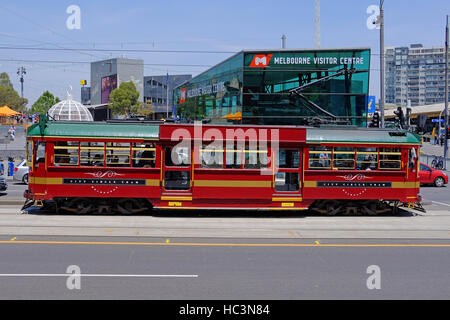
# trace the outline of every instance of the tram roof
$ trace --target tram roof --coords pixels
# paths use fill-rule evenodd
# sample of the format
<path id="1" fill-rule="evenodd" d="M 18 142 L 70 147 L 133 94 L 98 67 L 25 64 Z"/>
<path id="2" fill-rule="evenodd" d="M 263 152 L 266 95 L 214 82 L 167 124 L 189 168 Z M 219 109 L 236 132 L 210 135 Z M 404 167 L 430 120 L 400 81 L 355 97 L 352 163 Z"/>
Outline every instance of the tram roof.
<path id="1" fill-rule="evenodd" d="M 86 122 L 60 121 L 47 121 L 45 127 L 43 136 L 52 137 L 70 137 L 93 138 L 129 138 L 152 139 L 159 139 L 159 124 L 141 123 L 137 125 L 134 123 Z M 28 128 L 27 133 L 28 136 L 41 136 L 41 132 L 39 124 L 34 124 Z"/>
<path id="2" fill-rule="evenodd" d="M 307 143 L 345 143 L 378 144 L 421 144 L 421 140 L 420 136 L 414 133 L 403 130 L 384 129 L 374 128 L 354 128 L 350 129 L 336 128 L 307 128 Z"/>

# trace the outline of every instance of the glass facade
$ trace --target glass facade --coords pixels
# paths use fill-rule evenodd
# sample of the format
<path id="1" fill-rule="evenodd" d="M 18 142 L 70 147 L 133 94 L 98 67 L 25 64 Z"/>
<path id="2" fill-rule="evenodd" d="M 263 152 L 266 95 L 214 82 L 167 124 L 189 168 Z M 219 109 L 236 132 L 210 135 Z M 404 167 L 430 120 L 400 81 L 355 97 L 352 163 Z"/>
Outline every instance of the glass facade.
<path id="1" fill-rule="evenodd" d="M 177 104 L 177 114 L 183 119 L 189 121 L 193 120 L 210 119 L 212 123 L 227 123 L 264 125 L 301 125 L 308 124 L 312 118 L 322 118 L 343 121 L 347 120 L 349 125 L 366 126 L 366 98 L 369 88 L 370 49 L 359 49 L 313 50 L 306 51 L 296 50 L 262 51 L 243 51 L 201 74 L 174 90 L 174 100 Z"/>

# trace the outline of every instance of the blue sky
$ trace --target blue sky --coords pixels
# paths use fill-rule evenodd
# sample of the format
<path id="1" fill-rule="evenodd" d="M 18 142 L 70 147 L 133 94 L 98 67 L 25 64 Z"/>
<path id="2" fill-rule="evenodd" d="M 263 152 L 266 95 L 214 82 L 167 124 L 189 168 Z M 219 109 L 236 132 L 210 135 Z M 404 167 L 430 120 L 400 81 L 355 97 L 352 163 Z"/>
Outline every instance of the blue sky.
<path id="1" fill-rule="evenodd" d="M 288 0 L 268 1 L 264 0 L 218 1 L 193 0 L 187 1 L 170 0 L 124 1 L 84 0 L 56 1 L 0 1 L 2 24 L 0 31 L 0 47 L 20 47 L 121 49 L 192 50 L 235 52 L 246 49 L 280 48 L 282 33 L 287 35 L 287 48 L 312 48 L 314 44 L 314 0 Z M 53 51 L 9 50 L 0 49 L 0 72 L 8 72 L 17 91 L 21 90 L 16 72 L 18 67 L 25 66 L 27 73 L 25 77 L 25 96 L 31 105 L 46 89 L 64 99 L 69 86 L 73 87 L 73 97 L 80 99 L 80 79 L 90 80 L 90 66 L 87 62 L 124 55 L 129 58 L 142 58 L 146 64 L 143 74 L 151 75 L 183 73 L 198 74 L 208 67 L 165 66 L 164 64 L 215 65 L 233 53 L 160 53 Z M 379 31 L 366 29 L 366 21 L 370 15 L 365 12 L 369 5 L 378 4 L 379 0 L 321 0 L 321 48 L 352 47 L 370 47 L 372 51 L 370 93 L 379 96 Z M 425 46 L 444 46 L 445 15 L 450 13 L 450 0 L 385 0 L 385 46 L 408 46 L 412 43 L 421 43 Z M 71 5 L 79 5 L 81 12 L 81 30 L 69 30 L 66 26 L 66 21 L 70 14 L 65 11 Z M 59 64 L 42 62 L 48 60 L 67 61 Z M 37 60 L 41 62 L 12 61 L 10 60 Z"/>

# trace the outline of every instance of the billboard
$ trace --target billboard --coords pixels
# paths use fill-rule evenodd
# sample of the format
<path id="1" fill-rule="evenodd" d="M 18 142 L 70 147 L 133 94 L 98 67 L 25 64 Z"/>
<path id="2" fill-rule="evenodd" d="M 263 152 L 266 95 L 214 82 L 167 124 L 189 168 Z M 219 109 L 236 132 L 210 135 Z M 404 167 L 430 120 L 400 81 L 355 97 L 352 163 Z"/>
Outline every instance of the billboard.
<path id="1" fill-rule="evenodd" d="M 113 75 L 107 76 L 102 78 L 101 83 L 101 102 L 102 104 L 110 102 L 109 101 L 110 94 L 116 87 L 117 89 L 117 73 Z"/>

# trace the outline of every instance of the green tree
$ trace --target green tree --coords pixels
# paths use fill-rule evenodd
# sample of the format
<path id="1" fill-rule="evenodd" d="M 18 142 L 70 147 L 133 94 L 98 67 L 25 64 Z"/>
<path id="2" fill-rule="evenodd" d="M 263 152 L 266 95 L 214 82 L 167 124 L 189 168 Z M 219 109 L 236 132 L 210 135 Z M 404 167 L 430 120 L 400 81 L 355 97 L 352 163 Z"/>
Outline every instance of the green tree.
<path id="1" fill-rule="evenodd" d="M 11 87 L 0 86 L 0 106 L 4 106 L 5 105 L 18 112 L 25 112 L 27 103 L 28 103 L 28 100 L 20 97 L 18 93 Z"/>
<path id="2" fill-rule="evenodd" d="M 48 91 L 45 91 L 36 101 L 32 106 L 30 111 L 31 113 L 35 113 L 46 114 L 50 107 L 51 107 L 55 104 L 61 101 L 58 97 L 55 98 L 53 94 Z"/>
<path id="3" fill-rule="evenodd" d="M 150 115 L 154 113 L 154 109 L 152 104 L 140 102 L 138 102 L 138 105 L 135 111 L 134 111 L 136 115 L 139 115 L 144 116 L 148 118 Z"/>
<path id="4" fill-rule="evenodd" d="M 5 72 L 4 72 L 0 74 L 0 86 L 13 88 L 13 85 L 10 80 L 9 75 Z"/>
<path id="5" fill-rule="evenodd" d="M 110 95 L 109 107 L 113 114 L 120 115 L 125 115 L 129 117 L 131 113 L 135 113 L 138 109 L 140 104 L 138 101 L 139 95 L 140 95 L 135 86 L 133 82 L 122 82 L 120 86 L 112 91 Z"/>

